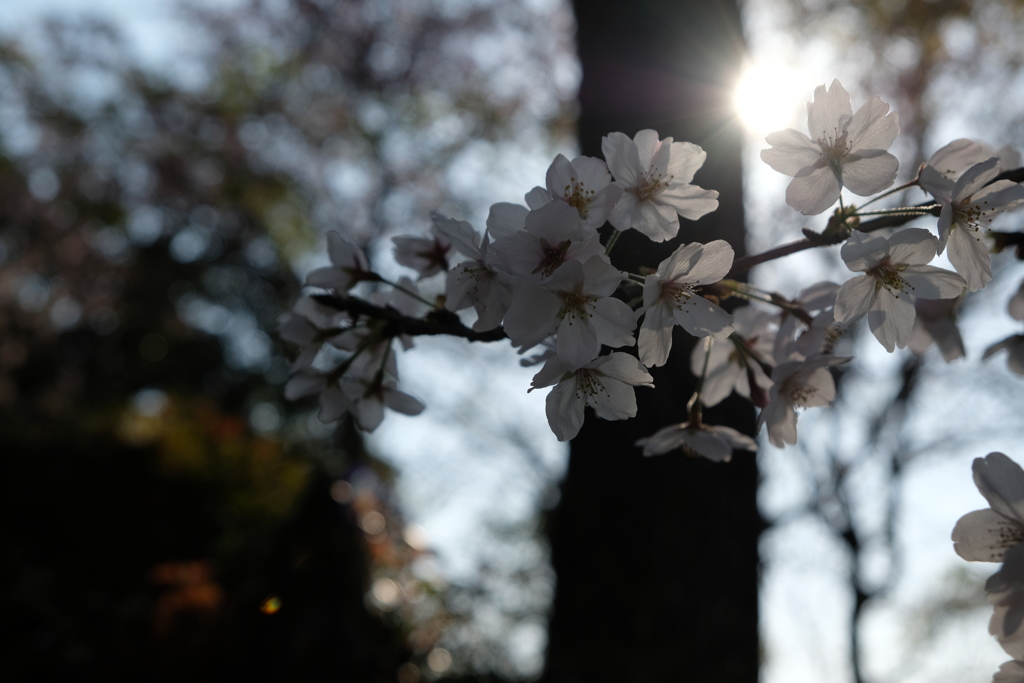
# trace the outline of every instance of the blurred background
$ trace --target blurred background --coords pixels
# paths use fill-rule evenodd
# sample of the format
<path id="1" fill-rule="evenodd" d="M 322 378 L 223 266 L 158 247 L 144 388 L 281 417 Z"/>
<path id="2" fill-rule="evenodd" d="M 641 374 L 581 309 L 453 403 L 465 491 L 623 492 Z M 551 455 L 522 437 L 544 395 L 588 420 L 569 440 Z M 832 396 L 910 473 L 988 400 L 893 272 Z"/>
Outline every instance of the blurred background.
<path id="1" fill-rule="evenodd" d="M 396 276 L 410 273 L 391 263 L 391 236 L 425 232 L 433 210 L 483 226 L 491 202 L 521 202 L 556 154 L 587 150 L 590 130 L 682 127 L 710 151 L 745 135 L 740 165 L 706 171 L 735 179 L 738 238 L 754 253 L 818 227 L 783 204 L 785 182 L 757 159 L 765 133 L 804 125 L 802 107 L 816 86 L 839 77 L 858 103 L 877 93 L 901 115 L 901 180 L 951 138 L 969 136 L 997 147 L 1024 144 L 1021 62 L 1024 6 L 1012 0 L 662 2 L 577 4 L 554 0 L 220 0 L 216 2 L 48 0 L 0 7 L 0 474 L 4 525 L 0 525 L 2 653 L 12 680 L 327 680 L 599 681 L 624 667 L 614 680 L 703 680 L 686 660 L 690 632 L 707 632 L 751 666 L 722 673 L 718 680 L 811 681 L 957 681 L 988 676 L 1005 657 L 986 633 L 985 568 L 968 567 L 952 553 L 948 535 L 960 514 L 984 506 L 970 479 L 969 461 L 995 449 L 1019 459 L 1021 382 L 998 358 L 981 363 L 984 347 L 1020 330 L 1004 311 L 1024 272 L 1010 253 L 994 257 L 995 282 L 957 309 L 968 357 L 947 364 L 936 349 L 887 354 L 864 332 L 843 342 L 859 359 L 842 372 L 837 410 L 802 415 L 800 446 L 713 468 L 749 468 L 743 577 L 734 583 L 730 537 L 716 531 L 698 545 L 672 536 L 672 514 L 705 526 L 723 515 L 705 502 L 684 513 L 651 502 L 684 493 L 670 477 L 639 491 L 602 481 L 591 518 L 607 513 L 628 522 L 628 545 L 616 529 L 588 537 L 583 571 L 598 585 L 577 602 L 557 602 L 577 581 L 565 563 L 570 506 L 587 480 L 546 427 L 542 395 L 525 394 L 532 374 L 506 346 L 423 339 L 401 361 L 404 388 L 429 405 L 416 419 L 393 414 L 369 437 L 347 422 L 323 426 L 314 403 L 286 403 L 281 396 L 292 352 L 273 331 L 309 269 L 326 263 L 324 232 L 332 229 L 365 246 L 374 265 Z M 743 594 L 743 617 L 719 625 L 709 613 L 682 609 L 674 586 L 650 591 L 675 620 L 611 609 L 641 584 L 621 564 L 659 581 L 638 546 L 666 559 L 689 593 Z M 788 294 L 819 279 L 848 277 L 834 249 L 756 271 L 757 282 Z M 705 60 L 645 51 L 628 42 L 652 24 Z M 602 609 L 613 648 L 588 639 L 575 650 L 559 632 L 582 632 Z M 617 54 L 641 54 L 652 78 L 603 77 Z M 646 629 L 666 636 L 642 654 L 626 645 Z M 694 592 L 688 572 L 698 567 L 720 581 Z M 604 468 L 614 480 L 630 477 L 632 462 Z M 711 48 L 693 36 L 731 35 Z M 755 639 L 728 638 L 734 626 Z"/>

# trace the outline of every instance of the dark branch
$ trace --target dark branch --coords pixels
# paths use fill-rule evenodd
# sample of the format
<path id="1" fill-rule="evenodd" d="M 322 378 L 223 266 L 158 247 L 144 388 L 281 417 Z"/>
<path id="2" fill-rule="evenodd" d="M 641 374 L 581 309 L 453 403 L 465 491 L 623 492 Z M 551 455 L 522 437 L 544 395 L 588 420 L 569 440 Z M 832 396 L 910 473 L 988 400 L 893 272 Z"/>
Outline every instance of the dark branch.
<path id="1" fill-rule="evenodd" d="M 389 306 L 378 306 L 358 298 L 341 295 L 333 295 L 319 294 L 312 297 L 319 303 L 338 311 L 349 313 L 355 317 L 362 316 L 388 324 L 388 336 L 395 336 L 402 334 L 413 336 L 422 336 L 445 335 L 464 338 L 471 341 L 486 342 L 497 341 L 508 338 L 502 327 L 479 332 L 465 326 L 454 312 L 443 309 L 435 309 L 422 318 L 409 317 Z"/>

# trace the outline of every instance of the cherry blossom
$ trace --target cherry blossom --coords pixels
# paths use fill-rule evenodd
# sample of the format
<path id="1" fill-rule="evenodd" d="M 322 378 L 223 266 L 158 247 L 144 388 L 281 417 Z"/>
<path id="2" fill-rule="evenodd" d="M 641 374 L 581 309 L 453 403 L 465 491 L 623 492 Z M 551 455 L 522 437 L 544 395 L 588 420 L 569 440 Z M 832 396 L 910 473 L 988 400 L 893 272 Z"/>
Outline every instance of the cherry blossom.
<path id="1" fill-rule="evenodd" d="M 585 263 L 569 260 L 549 280 L 537 283 L 523 278 L 513 293 L 512 301 L 505 317 L 505 331 L 515 345 L 530 348 L 557 331 L 556 348 L 558 357 L 571 368 L 582 367 L 598 356 L 602 344 L 612 347 L 633 346 L 635 322 L 633 311 L 626 303 L 612 296 L 623 278 L 622 274 L 609 263 L 604 255 L 590 257 Z"/>
<path id="2" fill-rule="evenodd" d="M 872 97 L 853 114 L 850 96 L 838 80 L 834 80 L 828 90 L 823 84 L 815 89 L 813 101 L 807 104 L 810 137 L 792 128 L 770 134 L 766 140 L 772 147 L 761 152 L 761 159 L 776 171 L 794 178 L 787 188 L 786 202 L 805 215 L 819 214 L 832 206 L 839 198 L 843 186 L 859 196 L 870 196 L 891 186 L 898 170 L 898 161 L 888 150 L 900 132 L 897 114 L 877 97 Z"/>
<path id="3" fill-rule="evenodd" d="M 653 387 L 653 379 L 636 358 L 626 353 L 614 352 L 589 362 L 583 367 L 573 370 L 557 357 L 551 358 L 534 378 L 531 389 L 555 385 L 546 400 L 546 413 L 549 425 L 559 441 L 568 441 L 576 436 L 584 421 L 584 408 L 591 405 L 598 417 L 608 420 L 619 420 L 634 417 L 637 411 L 634 387 L 641 386 Z"/>
<path id="4" fill-rule="evenodd" d="M 703 189 L 690 183 L 704 162 L 707 154 L 698 146 L 688 142 L 674 142 L 671 137 L 660 141 L 657 131 L 646 129 L 638 132 L 632 140 L 623 133 L 612 133 L 602 139 L 602 151 L 616 182 L 624 191 L 609 218 L 609 222 L 618 230 L 634 228 L 656 242 L 662 242 L 675 237 L 679 229 L 679 216 L 694 221 L 718 208 L 717 191 Z"/>
<path id="5" fill-rule="evenodd" d="M 435 215 L 434 220 L 440 233 L 450 241 L 457 251 L 470 259 L 459 263 L 448 272 L 445 291 L 445 307 L 451 311 L 458 311 L 471 306 L 477 311 L 477 319 L 473 325 L 473 330 L 482 331 L 492 329 L 499 325 L 511 301 L 511 284 L 508 277 L 494 270 L 490 265 L 488 251 L 490 241 L 487 231 L 480 237 L 469 223 Z"/>
<path id="6" fill-rule="evenodd" d="M 792 311 L 783 309 L 780 314 L 780 322 L 774 340 L 773 357 L 776 363 L 802 359 L 818 354 L 831 352 L 831 347 L 839 333 L 834 321 L 833 309 L 840 285 L 829 281 L 822 281 L 800 291 L 792 301 L 802 311 L 811 317 L 809 324 Z"/>
<path id="7" fill-rule="evenodd" d="M 989 632 L 996 637 L 1001 647 L 1017 661 L 1024 660 L 1024 542 L 1008 543 L 1001 555 L 1003 564 L 997 572 L 988 578 L 985 585 L 988 600 L 994 609 L 989 625 Z M 982 462 L 982 469 L 988 460 L 997 466 L 1008 463 L 1014 468 L 1007 471 L 994 469 L 983 478 L 1007 476 L 1015 480 L 1016 494 L 1020 494 L 1024 489 L 1021 485 L 1021 470 L 1006 457 L 1005 462 L 994 453 L 982 460 L 975 460 L 975 480 L 978 481 L 978 463 Z M 984 530 L 981 535 L 993 535 L 993 530 Z M 1013 506 L 1017 508 L 1022 500 L 1018 499 Z M 989 486 L 994 482 L 986 482 Z"/>
<path id="8" fill-rule="evenodd" d="M 969 561 L 1002 562 L 1007 550 L 1024 540 L 1024 472 L 1019 465 L 1002 453 L 994 452 L 983 458 L 976 458 L 972 465 L 973 478 L 978 489 L 989 504 L 990 508 L 971 512 L 961 517 L 956 524 L 952 533 L 955 552 L 962 558 Z"/>
<path id="9" fill-rule="evenodd" d="M 532 275 L 539 279 L 551 277 L 558 268 L 569 261 L 584 261 L 592 256 L 605 254 L 599 235 L 595 229 L 583 227 L 576 209 L 564 202 L 551 202 L 526 214 L 524 220 L 524 229 L 498 238 L 489 248 L 489 262 L 497 269 L 512 275 Z"/>
<path id="10" fill-rule="evenodd" d="M 638 342 L 641 362 L 648 367 L 661 366 L 666 362 L 672 346 L 672 328 L 678 323 L 689 333 L 698 337 L 710 336 L 717 339 L 727 337 L 732 331 L 732 316 L 699 294 L 699 286 L 719 282 L 731 268 L 734 256 L 733 248 L 724 240 L 716 240 L 705 245 L 694 243 L 682 245 L 660 264 L 656 272 L 644 278 L 643 306 L 636 312 L 637 319 L 642 314 L 644 319 L 639 335 Z"/>
<path id="11" fill-rule="evenodd" d="M 419 415 L 425 408 L 424 404 L 412 396 L 397 389 L 396 382 L 378 375 L 370 378 L 356 377 L 353 381 L 341 383 L 342 392 L 349 403 L 348 408 L 359 427 L 365 431 L 372 432 L 380 425 L 383 419 L 385 407 L 410 416 Z"/>
<path id="12" fill-rule="evenodd" d="M 715 406 L 734 392 L 747 399 L 762 407 L 767 402 L 767 391 L 773 384 L 767 373 L 771 371 L 770 361 L 776 335 L 768 330 L 775 317 L 772 313 L 749 306 L 744 306 L 733 312 L 733 332 L 728 338 L 713 344 L 707 353 L 701 345 L 695 345 L 691 357 L 691 370 L 696 377 L 700 377 L 704 369 L 705 359 L 707 364 L 701 391 L 701 401 L 706 406 Z"/>
<path id="13" fill-rule="evenodd" d="M 449 256 L 452 250 L 452 244 L 439 230 L 435 220 L 431 227 L 432 237 L 401 236 L 393 237 L 395 261 L 400 264 L 416 271 L 419 275 L 419 280 L 449 270 Z"/>
<path id="14" fill-rule="evenodd" d="M 550 198 L 563 201 L 577 209 L 583 227 L 596 229 L 601 227 L 607 220 L 613 208 L 623 193 L 622 187 L 612 183 L 612 178 L 606 163 L 602 160 L 593 157 L 579 156 L 570 161 L 564 156 L 559 154 L 549 168 L 546 175 L 546 190 Z"/>
<path id="15" fill-rule="evenodd" d="M 352 318 L 346 313 L 337 311 L 321 304 L 311 297 L 303 296 L 296 300 L 292 310 L 281 315 L 278 320 L 278 333 L 283 340 L 299 345 L 299 354 L 291 365 L 291 371 L 296 372 L 310 367 L 325 341 L 348 328 L 352 325 Z"/>
<path id="16" fill-rule="evenodd" d="M 757 445 L 754 439 L 730 427 L 701 424 L 682 423 L 663 428 L 651 436 L 638 440 L 636 445 L 642 447 L 644 456 L 663 454 L 679 448 L 689 456 L 701 456 L 716 462 L 729 462 L 734 450 L 757 451 Z"/>
<path id="17" fill-rule="evenodd" d="M 786 444 L 795 444 L 797 439 L 797 419 L 796 408 L 829 406 L 835 397 L 835 383 L 828 367 L 847 362 L 851 358 L 817 355 L 804 360 L 789 361 L 776 366 L 771 374 L 774 384 L 770 389 L 768 405 L 759 413 L 757 429 L 766 425 L 770 443 L 780 449 Z"/>
<path id="18" fill-rule="evenodd" d="M 866 273 L 843 283 L 837 297 L 833 315 L 838 323 L 850 323 L 866 314 L 872 333 L 889 352 L 907 346 L 916 316 L 913 297 L 932 299 L 953 298 L 959 296 L 965 285 L 964 280 L 953 272 L 926 264 L 934 257 L 938 240 L 925 229 L 911 228 L 899 231 L 889 238 L 871 236 L 855 231 L 841 249 L 841 256 L 851 270 Z"/>
<path id="19" fill-rule="evenodd" d="M 522 205 L 502 202 L 491 205 L 486 222 L 486 230 L 489 236 L 495 240 L 515 234 L 525 229 L 525 222 L 530 209 Z"/>
<path id="20" fill-rule="evenodd" d="M 926 163 L 931 173 L 937 173 L 943 177 L 954 182 L 969 168 L 996 156 L 989 147 L 973 140 L 961 138 L 952 141 L 935 152 Z"/>
<path id="21" fill-rule="evenodd" d="M 965 171 L 975 165 L 996 157 L 1003 169 L 1018 168 L 1021 164 L 1021 157 L 1016 151 L 1008 147 L 997 150 L 990 146 L 970 139 L 961 138 L 952 141 L 935 152 L 926 163 L 926 166 L 949 180 L 955 181 L 962 176 Z"/>
<path id="22" fill-rule="evenodd" d="M 1024 683 L 1024 661 L 1018 660 L 1012 660 L 1001 665 L 999 671 L 993 675 L 993 683 Z"/>
<path id="23" fill-rule="evenodd" d="M 1024 602 L 1024 585 L 1017 583 L 1007 590 L 995 592 L 989 591 L 988 599 L 995 609 L 989 623 L 989 631 L 997 640 L 1004 651 L 1016 660 L 1024 660 Z"/>
<path id="24" fill-rule="evenodd" d="M 422 402 L 397 388 L 398 374 L 395 355 L 392 351 L 390 339 L 376 344 L 370 349 L 357 351 L 342 368 L 345 372 L 336 380 L 330 379 L 338 370 L 329 373 L 324 389 L 320 396 L 321 409 L 318 417 L 321 421 L 328 422 L 340 419 L 345 412 L 351 414 L 357 425 L 365 431 L 372 432 L 382 423 L 385 407 L 407 415 L 418 415 L 426 408 Z"/>
<path id="25" fill-rule="evenodd" d="M 920 174 L 920 183 L 942 206 L 938 224 L 940 241 L 938 253 L 949 247 L 948 258 L 955 268 L 964 278 L 970 291 L 975 291 L 985 286 L 992 278 L 988 243 L 985 239 L 988 224 L 1000 213 L 1014 208 L 1024 200 L 1024 187 L 1008 180 L 991 181 L 1000 173 L 1000 161 L 994 157 L 971 167 L 954 182 L 928 165 Z"/>
<path id="26" fill-rule="evenodd" d="M 361 248 L 354 244 L 342 238 L 337 231 L 327 231 L 328 253 L 332 265 L 311 271 L 307 276 L 305 284 L 309 286 L 331 289 L 341 292 L 346 292 L 361 281 L 379 279 L 377 275 L 369 271 L 368 262 Z"/>

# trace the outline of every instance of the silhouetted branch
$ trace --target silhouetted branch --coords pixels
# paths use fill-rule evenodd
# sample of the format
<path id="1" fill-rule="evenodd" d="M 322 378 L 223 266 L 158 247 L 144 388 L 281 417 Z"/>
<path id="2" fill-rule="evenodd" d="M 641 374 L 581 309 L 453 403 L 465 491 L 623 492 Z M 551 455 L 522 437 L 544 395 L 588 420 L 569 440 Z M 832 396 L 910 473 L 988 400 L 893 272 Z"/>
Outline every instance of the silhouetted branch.
<path id="1" fill-rule="evenodd" d="M 369 318 L 387 323 L 393 335 L 426 336 L 446 335 L 463 338 L 472 341 L 484 342 L 499 341 L 508 338 L 502 327 L 480 332 L 465 326 L 456 314 L 445 309 L 435 309 L 422 318 L 416 318 L 405 315 L 390 306 L 378 306 L 358 298 L 341 295 L 313 295 L 316 301 L 335 310 Z"/>

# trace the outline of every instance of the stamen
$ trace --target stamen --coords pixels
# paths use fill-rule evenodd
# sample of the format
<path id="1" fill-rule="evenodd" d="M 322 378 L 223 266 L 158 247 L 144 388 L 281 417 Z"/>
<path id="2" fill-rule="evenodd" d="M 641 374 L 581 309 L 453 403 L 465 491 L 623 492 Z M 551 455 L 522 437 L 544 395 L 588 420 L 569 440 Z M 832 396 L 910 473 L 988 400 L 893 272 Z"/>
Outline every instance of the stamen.
<path id="1" fill-rule="evenodd" d="M 544 255 L 539 265 L 533 270 L 531 274 L 541 273 L 544 277 L 548 277 L 560 266 L 567 261 L 567 253 L 571 245 L 571 240 L 566 240 L 553 246 L 542 240 L 542 248 Z"/>
<path id="2" fill-rule="evenodd" d="M 570 205 L 576 208 L 581 218 L 586 219 L 589 212 L 589 207 L 593 200 L 596 194 L 596 190 L 589 190 L 585 187 L 585 183 L 573 177 L 563 190 L 563 199 Z"/>

